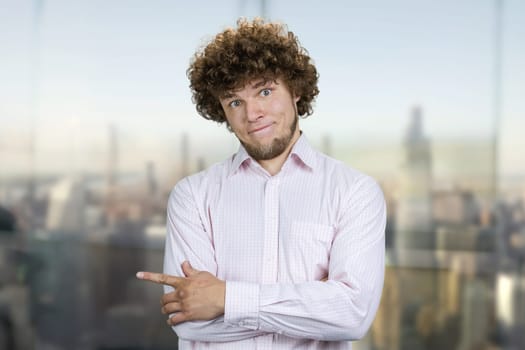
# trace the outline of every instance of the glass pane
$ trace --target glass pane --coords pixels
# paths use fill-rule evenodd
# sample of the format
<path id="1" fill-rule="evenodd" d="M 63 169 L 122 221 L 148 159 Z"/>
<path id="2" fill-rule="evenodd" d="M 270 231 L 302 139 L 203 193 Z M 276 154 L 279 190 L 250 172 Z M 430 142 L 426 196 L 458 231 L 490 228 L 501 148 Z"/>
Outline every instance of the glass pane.
<path id="1" fill-rule="evenodd" d="M 379 180 L 388 203 L 386 274 L 382 300 L 375 322 L 365 338 L 354 343 L 353 349 L 525 349 L 525 163 L 524 159 L 525 69 L 525 3 L 517 0 L 469 1 L 296 1 L 123 1 L 7 0 L 0 3 L 0 349 L 175 349 L 178 340 L 158 308 L 163 288 L 135 280 L 136 270 L 162 271 L 167 198 L 176 181 L 231 156 L 239 144 L 230 132 L 198 116 L 192 102 L 185 71 L 195 50 L 225 26 L 233 26 L 238 17 L 261 15 L 287 23 L 310 53 L 320 73 L 320 92 L 313 115 L 299 124 L 316 148 Z"/>

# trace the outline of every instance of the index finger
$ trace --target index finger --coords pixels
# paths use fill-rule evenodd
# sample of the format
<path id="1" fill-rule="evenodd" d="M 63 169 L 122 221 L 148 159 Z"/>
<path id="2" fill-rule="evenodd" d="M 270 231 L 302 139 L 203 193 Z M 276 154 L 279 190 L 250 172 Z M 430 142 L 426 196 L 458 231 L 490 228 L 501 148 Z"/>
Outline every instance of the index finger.
<path id="1" fill-rule="evenodd" d="M 160 273 L 148 272 L 144 272 L 140 271 L 142 272 L 137 272 L 136 277 L 141 280 L 144 280 L 152 282 L 159 284 L 167 285 L 175 287 L 181 282 L 182 278 L 165 274 Z"/>

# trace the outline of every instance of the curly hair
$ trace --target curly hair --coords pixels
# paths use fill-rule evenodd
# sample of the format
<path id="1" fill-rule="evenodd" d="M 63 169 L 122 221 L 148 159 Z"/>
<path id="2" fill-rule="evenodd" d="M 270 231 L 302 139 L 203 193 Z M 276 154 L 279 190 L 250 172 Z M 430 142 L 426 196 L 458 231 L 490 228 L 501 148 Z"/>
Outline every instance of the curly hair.
<path id="1" fill-rule="evenodd" d="M 284 25 L 276 23 L 265 23 L 262 19 L 258 18 L 250 22 L 244 19 L 238 19 L 236 29 L 229 28 L 220 33 L 202 49 L 196 52 L 187 71 L 194 102 L 198 113 L 204 118 L 221 123 L 227 121 L 219 99 L 226 94 L 242 87 L 251 80 L 261 78 L 268 80 L 282 79 L 294 95 L 300 97 L 297 106 L 297 115 L 305 117 L 313 113 L 312 103 L 319 92 L 317 84 L 318 80 L 318 73 L 307 52 L 300 44 L 295 34 L 287 29 Z"/>

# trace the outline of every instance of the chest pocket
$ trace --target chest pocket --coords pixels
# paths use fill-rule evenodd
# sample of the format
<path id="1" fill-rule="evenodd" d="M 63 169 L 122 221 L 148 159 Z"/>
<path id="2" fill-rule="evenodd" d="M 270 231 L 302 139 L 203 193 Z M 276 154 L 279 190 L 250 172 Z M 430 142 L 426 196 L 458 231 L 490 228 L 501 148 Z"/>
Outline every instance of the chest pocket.
<path id="1" fill-rule="evenodd" d="M 295 283 L 299 282 L 317 280 L 327 277 L 330 251 L 335 230 L 332 226 L 309 222 L 297 221 L 293 221 L 290 230 L 285 247 L 284 258 L 287 267 L 288 279 Z"/>

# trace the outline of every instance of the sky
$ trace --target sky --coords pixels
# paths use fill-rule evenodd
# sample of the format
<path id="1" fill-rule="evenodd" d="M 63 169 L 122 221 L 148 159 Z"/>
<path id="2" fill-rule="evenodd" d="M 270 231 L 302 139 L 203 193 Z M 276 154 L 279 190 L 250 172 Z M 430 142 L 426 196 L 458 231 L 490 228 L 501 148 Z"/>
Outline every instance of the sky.
<path id="1" fill-rule="evenodd" d="M 234 25 L 239 16 L 252 17 L 261 13 L 258 1 L 87 0 L 0 0 L 0 157 L 4 174 L 24 172 L 28 167 L 30 140 L 35 140 L 37 170 L 42 172 L 57 171 L 103 170 L 107 163 L 109 125 L 115 125 L 119 134 L 120 162 L 124 169 L 142 169 L 145 162 L 152 161 L 172 170 L 180 159 L 180 144 L 183 132 L 189 135 L 192 159 L 202 157 L 208 162 L 218 161 L 236 150 L 238 143 L 224 128 L 199 117 L 191 101 L 186 70 L 193 52 L 226 27 Z M 267 18 L 286 23 L 309 52 L 320 74 L 320 94 L 316 102 L 314 114 L 300 123 L 305 134 L 316 146 L 329 134 L 334 149 L 371 145 L 389 147 L 400 144 L 414 104 L 423 108 L 425 133 L 433 140 L 490 140 L 494 131 L 495 0 L 454 0 L 284 1 L 267 0 Z M 525 174 L 525 164 L 519 151 L 525 147 L 521 133 L 525 126 L 525 5 L 522 0 L 503 0 L 501 68 L 500 170 L 509 174 Z"/>

